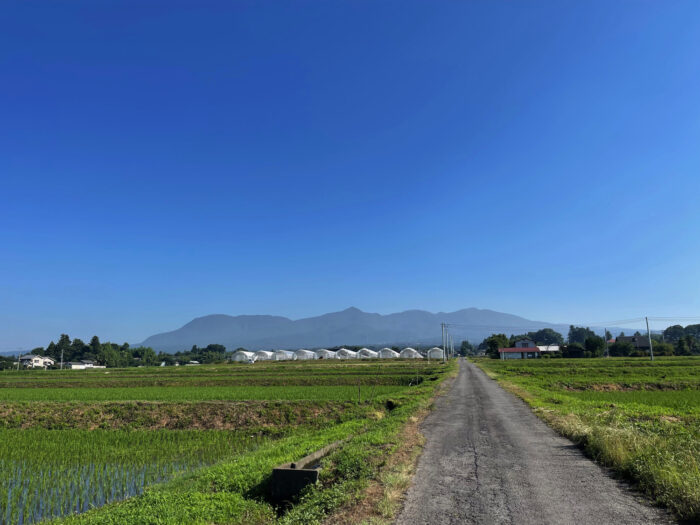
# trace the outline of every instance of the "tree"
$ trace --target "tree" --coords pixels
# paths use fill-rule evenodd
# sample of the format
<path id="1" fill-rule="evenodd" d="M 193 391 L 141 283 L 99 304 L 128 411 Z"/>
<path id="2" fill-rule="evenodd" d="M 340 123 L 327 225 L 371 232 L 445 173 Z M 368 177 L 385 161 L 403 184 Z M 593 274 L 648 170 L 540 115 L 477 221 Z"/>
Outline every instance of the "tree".
<path id="1" fill-rule="evenodd" d="M 696 339 L 700 339 L 700 324 L 696 324 L 692 325 L 689 325 L 685 327 L 684 331 L 684 335 L 689 336 L 690 336 Z"/>
<path id="2" fill-rule="evenodd" d="M 691 349 L 688 341 L 685 336 L 679 339 L 676 343 L 675 350 L 675 354 L 681 356 L 686 356 L 691 355 Z"/>
<path id="3" fill-rule="evenodd" d="M 70 349 L 70 355 L 66 359 L 67 361 L 78 360 L 83 359 L 86 352 L 89 348 L 81 339 L 75 338 L 71 344 Z"/>
<path id="4" fill-rule="evenodd" d="M 97 335 L 96 335 L 94 336 L 93 336 L 89 344 L 91 353 L 95 355 L 96 356 L 100 353 L 101 347 L 102 346 L 99 339 Z"/>
<path id="5" fill-rule="evenodd" d="M 606 330 L 605 333 L 605 338 L 608 342 L 609 341 L 613 339 L 612 333 L 608 330 Z"/>
<path id="6" fill-rule="evenodd" d="M 613 344 L 609 346 L 609 352 L 610 356 L 625 357 L 632 355 L 636 350 L 633 344 L 626 342 L 621 342 L 617 341 Z"/>
<path id="7" fill-rule="evenodd" d="M 663 333 L 664 340 L 670 343 L 675 343 L 679 341 L 685 334 L 684 328 L 680 325 L 674 325 L 666 328 Z"/>
<path id="8" fill-rule="evenodd" d="M 500 357 L 499 354 L 498 349 L 508 347 L 509 342 L 509 338 L 504 334 L 493 334 L 485 339 L 484 343 L 486 347 L 486 352 L 489 357 L 497 359 Z"/>
<path id="9" fill-rule="evenodd" d="M 66 334 L 61 334 L 58 342 L 55 346 L 56 356 L 50 356 L 60 361 L 62 355 L 65 361 L 70 361 L 70 352 L 71 342 L 70 337 Z"/>
<path id="10" fill-rule="evenodd" d="M 603 356 L 605 348 L 605 339 L 599 336 L 595 335 L 594 336 L 586 338 L 584 345 L 585 353 L 585 357 L 599 357 Z"/>
<path id="11" fill-rule="evenodd" d="M 463 340 L 460 345 L 459 351 L 460 355 L 464 356 L 471 355 L 475 353 L 475 349 L 474 347 L 469 341 Z"/>
<path id="12" fill-rule="evenodd" d="M 562 357 L 567 358 L 580 358 L 584 357 L 585 350 L 582 344 L 576 342 L 570 343 L 566 346 L 562 347 Z"/>
<path id="13" fill-rule="evenodd" d="M 563 335 L 550 328 L 545 328 L 534 332 L 528 332 L 528 337 L 534 341 L 539 345 L 563 345 L 564 341 Z"/>
<path id="14" fill-rule="evenodd" d="M 654 342 L 653 351 L 655 356 L 670 356 L 674 355 L 674 347 L 671 343 L 667 342 Z"/>
<path id="15" fill-rule="evenodd" d="M 569 344 L 574 343 L 578 343 L 583 345 L 588 337 L 595 337 L 596 335 L 593 331 L 588 328 L 578 327 L 570 325 L 568 340 Z"/>

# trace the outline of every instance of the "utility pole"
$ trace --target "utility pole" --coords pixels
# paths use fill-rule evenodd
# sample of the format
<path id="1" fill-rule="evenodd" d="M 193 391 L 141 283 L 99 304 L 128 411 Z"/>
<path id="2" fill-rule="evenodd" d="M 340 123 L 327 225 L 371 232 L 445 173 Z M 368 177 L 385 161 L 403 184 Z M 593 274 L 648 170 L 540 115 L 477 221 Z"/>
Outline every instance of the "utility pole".
<path id="1" fill-rule="evenodd" d="M 61 351 L 61 355 L 60 368 L 62 371 L 63 367 L 63 362 L 64 350 L 62 346 Z"/>
<path id="2" fill-rule="evenodd" d="M 647 330 L 648 340 L 650 347 L 650 356 L 652 362 L 654 360 L 653 351 L 653 346 L 649 328 L 648 317 L 645 317 L 646 324 Z"/>
<path id="3" fill-rule="evenodd" d="M 443 351 L 443 363 L 447 362 L 446 361 L 446 349 L 447 331 L 447 327 L 445 323 L 443 321 L 442 325 L 443 333 L 442 347 Z"/>
<path id="4" fill-rule="evenodd" d="M 608 339 L 607 334 L 607 330 L 608 329 L 604 328 L 605 350 L 605 357 L 608 358 L 609 356 Z"/>

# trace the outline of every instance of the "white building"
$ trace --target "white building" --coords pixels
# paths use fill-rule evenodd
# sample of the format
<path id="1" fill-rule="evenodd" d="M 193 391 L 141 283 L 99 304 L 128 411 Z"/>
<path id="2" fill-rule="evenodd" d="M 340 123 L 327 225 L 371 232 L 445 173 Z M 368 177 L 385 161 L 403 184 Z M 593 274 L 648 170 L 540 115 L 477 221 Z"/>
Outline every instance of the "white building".
<path id="1" fill-rule="evenodd" d="M 430 359 L 443 359 L 444 357 L 444 353 L 442 348 L 438 347 L 434 347 L 430 349 L 429 349 L 427 353 L 427 357 Z"/>
<path id="2" fill-rule="evenodd" d="M 378 358 L 379 356 L 378 352 L 372 350 L 367 348 L 363 348 L 358 351 L 358 356 L 359 358 L 368 359 Z"/>
<path id="3" fill-rule="evenodd" d="M 312 360 L 317 358 L 317 356 L 315 352 L 305 349 L 300 349 L 296 351 L 295 350 L 294 355 L 296 360 Z"/>
<path id="4" fill-rule="evenodd" d="M 250 363 L 255 362 L 256 358 L 255 353 L 241 350 L 237 350 L 232 354 L 231 359 L 234 362 L 243 362 Z"/>
<path id="5" fill-rule="evenodd" d="M 560 346 L 558 345 L 541 345 L 543 346 L 538 345 L 537 347 L 540 351 L 540 353 L 544 353 L 559 352 L 560 350 Z"/>
<path id="6" fill-rule="evenodd" d="M 19 361 L 22 366 L 29 368 L 46 368 L 55 364 L 55 362 L 52 358 L 40 356 L 40 355 L 29 354 L 20 357 Z"/>
<path id="7" fill-rule="evenodd" d="M 256 352 L 255 351 L 256 361 L 265 361 L 274 360 L 275 355 L 274 353 L 270 351 L 261 350 Z"/>
<path id="8" fill-rule="evenodd" d="M 86 369 L 93 368 L 94 368 L 95 364 L 92 360 L 83 360 L 79 361 L 82 362 L 85 366 Z"/>
<path id="9" fill-rule="evenodd" d="M 357 356 L 357 352 L 350 350 L 346 348 L 340 348 L 336 353 L 337 358 L 340 359 L 357 359 L 358 355 Z"/>
<path id="10" fill-rule="evenodd" d="M 399 352 L 394 351 L 394 350 L 387 347 L 383 348 L 379 351 L 379 357 L 383 359 L 394 358 L 399 358 L 400 356 Z"/>
<path id="11" fill-rule="evenodd" d="M 418 351 L 410 347 L 408 347 L 403 349 L 400 353 L 400 357 L 402 358 L 417 359 L 422 359 L 423 357 Z"/>
<path id="12" fill-rule="evenodd" d="M 65 369 L 80 370 L 84 370 L 86 367 L 84 363 L 80 362 L 69 362 L 64 364 Z"/>
<path id="13" fill-rule="evenodd" d="M 294 352 L 286 350 L 278 350 L 274 351 L 274 360 L 278 361 L 289 360 L 294 360 Z"/>
<path id="14" fill-rule="evenodd" d="M 316 354 L 318 359 L 337 359 L 337 357 L 336 352 L 326 349 L 319 349 L 315 352 Z"/>

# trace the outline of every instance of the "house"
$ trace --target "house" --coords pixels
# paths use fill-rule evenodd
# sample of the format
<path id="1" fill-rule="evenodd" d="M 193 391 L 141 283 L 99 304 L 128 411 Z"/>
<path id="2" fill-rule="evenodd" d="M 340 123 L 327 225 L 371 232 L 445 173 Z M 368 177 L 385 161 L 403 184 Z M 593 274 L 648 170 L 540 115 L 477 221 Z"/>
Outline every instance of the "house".
<path id="1" fill-rule="evenodd" d="M 318 359 L 337 359 L 336 352 L 326 349 L 319 349 L 315 351 L 316 354 Z"/>
<path id="2" fill-rule="evenodd" d="M 38 355 L 30 354 L 26 354 L 28 355 L 20 356 L 19 361 L 21 365 L 27 368 L 46 368 L 55 364 L 55 361 L 49 357 L 45 357 Z"/>
<path id="3" fill-rule="evenodd" d="M 538 358 L 542 356 L 540 350 L 536 345 L 532 347 L 527 346 L 506 348 L 499 348 L 498 351 L 501 359 L 523 359 Z"/>
<path id="4" fill-rule="evenodd" d="M 538 345 L 537 347 L 540 351 L 541 354 L 557 352 L 561 351 L 560 350 L 560 346 L 558 345 Z"/>
<path id="5" fill-rule="evenodd" d="M 636 349 L 640 349 L 649 350 L 649 341 L 647 336 L 634 335 L 632 336 L 619 336 L 615 339 L 617 343 L 629 343 L 633 345 Z"/>
<path id="6" fill-rule="evenodd" d="M 427 353 L 427 357 L 430 359 L 443 359 L 444 357 L 444 352 L 442 348 L 438 347 L 434 347 L 429 349 Z"/>
<path id="7" fill-rule="evenodd" d="M 515 342 L 514 345 L 515 348 L 536 348 L 537 346 L 534 341 L 533 341 L 529 339 L 522 339 Z"/>
<path id="8" fill-rule="evenodd" d="M 66 369 L 79 370 L 84 370 L 86 367 L 84 363 L 80 362 L 69 362 L 64 365 Z"/>
<path id="9" fill-rule="evenodd" d="M 383 348 L 379 351 L 379 357 L 383 359 L 394 358 L 399 358 L 400 354 L 392 349 L 387 347 Z"/>
<path id="10" fill-rule="evenodd" d="M 367 348 L 363 348 L 358 351 L 358 357 L 363 359 L 374 358 L 378 358 L 379 356 L 378 352 L 372 350 Z"/>
<path id="11" fill-rule="evenodd" d="M 84 364 L 86 369 L 90 368 L 94 368 L 95 364 L 94 361 L 90 360 L 81 360 L 80 362 Z"/>

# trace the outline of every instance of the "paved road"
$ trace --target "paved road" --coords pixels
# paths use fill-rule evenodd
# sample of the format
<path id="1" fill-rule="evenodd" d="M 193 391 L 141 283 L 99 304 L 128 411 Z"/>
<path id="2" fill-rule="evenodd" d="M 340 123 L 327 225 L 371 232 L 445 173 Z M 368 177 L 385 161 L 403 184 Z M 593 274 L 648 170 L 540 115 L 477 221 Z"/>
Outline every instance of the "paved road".
<path id="1" fill-rule="evenodd" d="M 438 399 L 435 409 L 426 419 L 424 430 L 427 440 L 413 483 L 408 492 L 405 505 L 397 521 L 399 525 L 436 524 L 495 524 L 542 525 L 547 524 L 606 525 L 674 523 L 666 513 L 647 504 L 623 484 L 613 479 L 600 467 L 588 459 L 569 441 L 559 436 L 536 417 L 523 402 L 502 389 L 473 364 L 461 361 L 459 375 L 448 394 Z"/>

